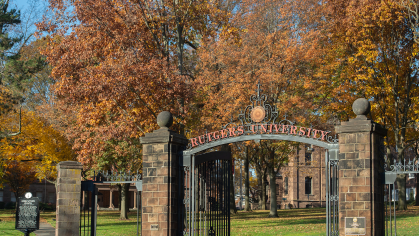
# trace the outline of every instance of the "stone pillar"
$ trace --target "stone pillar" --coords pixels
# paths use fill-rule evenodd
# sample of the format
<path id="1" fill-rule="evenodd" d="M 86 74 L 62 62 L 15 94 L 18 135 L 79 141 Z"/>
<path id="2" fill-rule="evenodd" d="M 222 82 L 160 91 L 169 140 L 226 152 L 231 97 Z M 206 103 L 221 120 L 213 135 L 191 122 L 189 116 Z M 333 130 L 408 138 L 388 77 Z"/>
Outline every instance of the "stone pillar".
<path id="1" fill-rule="evenodd" d="M 56 219 L 56 227 L 55 236 L 75 236 L 79 235 L 80 219 L 81 178 L 82 165 L 74 161 L 65 161 L 61 162 L 57 165 L 58 178 L 57 176 L 57 196 Z"/>
<path id="2" fill-rule="evenodd" d="M 339 133 L 339 235 L 345 235 L 345 217 L 365 217 L 366 235 L 373 236 L 379 236 L 384 235 L 384 170 L 384 158 L 379 150 L 379 146 L 387 132 L 382 126 L 370 120 L 366 117 L 370 110 L 370 103 L 365 99 L 361 98 L 356 100 L 353 105 L 353 110 L 357 117 L 346 122 L 342 122 L 341 126 L 336 127 L 336 132 Z"/>
<path id="3" fill-rule="evenodd" d="M 178 165 L 179 167 L 178 153 L 183 150 L 187 143 L 187 138 L 174 132 L 169 129 L 173 121 L 172 115 L 168 112 L 161 112 L 157 118 L 157 123 L 161 128 L 151 133 L 145 135 L 141 140 L 143 151 L 143 188 L 141 196 L 142 212 L 142 236 L 152 236 L 156 235 L 163 236 L 175 236 L 179 226 L 177 205 L 178 203 Z"/>

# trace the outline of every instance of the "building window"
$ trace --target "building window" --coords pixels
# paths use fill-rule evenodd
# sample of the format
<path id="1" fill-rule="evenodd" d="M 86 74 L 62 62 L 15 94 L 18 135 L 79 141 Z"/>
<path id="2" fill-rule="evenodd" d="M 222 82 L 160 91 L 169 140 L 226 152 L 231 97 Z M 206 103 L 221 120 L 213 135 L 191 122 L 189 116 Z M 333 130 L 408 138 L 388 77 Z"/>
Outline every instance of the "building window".
<path id="1" fill-rule="evenodd" d="M 406 191 L 406 200 L 415 200 L 415 188 L 407 188 Z"/>
<path id="2" fill-rule="evenodd" d="M 11 202 L 16 202 L 16 198 L 14 193 L 12 191 L 11 193 Z"/>
<path id="3" fill-rule="evenodd" d="M 43 202 L 43 198 L 42 198 L 43 196 L 42 192 L 36 192 L 36 197 L 39 198 L 40 203 L 41 202 Z"/>
<path id="4" fill-rule="evenodd" d="M 0 202 L 3 202 L 3 191 L 0 191 Z"/>
<path id="5" fill-rule="evenodd" d="M 288 194 L 288 177 L 285 177 L 284 180 L 284 194 Z"/>
<path id="6" fill-rule="evenodd" d="M 413 173 L 409 173 L 408 178 L 411 179 L 415 178 L 415 174 Z"/>
<path id="7" fill-rule="evenodd" d="M 310 177 L 305 177 L 305 194 L 312 194 L 312 178 Z"/>
<path id="8" fill-rule="evenodd" d="M 392 201 L 398 201 L 399 199 L 399 190 L 397 189 L 395 190 L 394 188 L 392 191 Z"/>
<path id="9" fill-rule="evenodd" d="M 308 146 L 305 153 L 305 165 L 309 166 L 310 164 L 311 166 L 312 158 L 312 150 L 310 146 Z"/>

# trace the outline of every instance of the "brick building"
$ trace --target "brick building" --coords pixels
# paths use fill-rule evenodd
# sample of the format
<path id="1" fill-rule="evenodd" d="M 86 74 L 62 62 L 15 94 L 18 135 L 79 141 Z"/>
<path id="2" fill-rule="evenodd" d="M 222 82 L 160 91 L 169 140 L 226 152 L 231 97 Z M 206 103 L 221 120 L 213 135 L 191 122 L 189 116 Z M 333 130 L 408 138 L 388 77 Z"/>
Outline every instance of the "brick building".
<path id="1" fill-rule="evenodd" d="M 119 207 L 119 194 L 118 187 L 114 185 L 112 186 L 108 184 L 97 184 L 99 194 L 98 195 L 98 204 L 100 209 L 107 208 L 114 209 Z M 56 204 L 56 190 L 55 185 L 49 182 L 45 181 L 40 182 L 37 180 L 29 186 L 28 192 L 32 193 L 34 197 L 38 197 L 42 203 L 47 203 Z M 0 189 L 0 201 L 5 205 L 10 202 L 16 202 L 15 196 L 8 185 L 6 184 L 3 189 Z M 132 184 L 129 189 L 128 200 L 129 208 L 136 208 L 137 203 L 136 194 L 136 187 Z"/>
<path id="2" fill-rule="evenodd" d="M 307 145 L 301 145 L 295 156 L 289 159 L 289 163 L 280 169 L 279 173 L 276 178 L 277 190 L 277 200 L 278 209 L 291 208 L 322 207 L 326 207 L 326 202 L 325 161 L 325 149 L 319 147 Z M 414 198 L 417 194 L 415 175 L 411 174 L 406 176 L 406 199 L 408 200 L 413 196 Z M 270 195 L 269 184 L 266 185 L 267 191 L 267 210 L 270 206 Z M 392 200 L 398 200 L 398 194 L 393 194 Z"/>
<path id="3" fill-rule="evenodd" d="M 289 158 L 289 163 L 282 167 L 276 177 L 277 187 L 277 204 L 281 209 L 288 208 L 324 207 L 326 206 L 326 202 L 325 166 L 325 149 L 318 147 L 313 147 L 309 145 L 301 145 L 297 152 L 294 156 Z M 269 185 L 267 185 L 267 210 L 270 206 L 270 192 Z"/>
<path id="4" fill-rule="evenodd" d="M 34 197 L 38 197 L 39 198 L 41 202 L 55 204 L 56 202 L 56 190 L 55 185 L 43 180 L 41 181 L 37 180 L 29 186 L 28 192 L 32 193 Z M 14 194 L 11 190 L 9 186 L 6 184 L 3 189 L 0 189 L 0 202 L 2 202 L 6 204 L 10 202 L 16 202 L 16 199 Z"/>

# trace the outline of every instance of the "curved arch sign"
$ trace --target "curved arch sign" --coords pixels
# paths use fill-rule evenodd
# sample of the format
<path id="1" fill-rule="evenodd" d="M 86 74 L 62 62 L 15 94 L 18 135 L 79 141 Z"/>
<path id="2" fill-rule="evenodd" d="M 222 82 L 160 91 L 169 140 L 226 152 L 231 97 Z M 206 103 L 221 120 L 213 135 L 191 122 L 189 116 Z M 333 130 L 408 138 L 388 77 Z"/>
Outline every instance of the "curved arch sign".
<path id="1" fill-rule="evenodd" d="M 250 97 L 251 104 L 246 107 L 238 116 L 238 122 L 232 121 L 224 126 L 219 130 L 194 137 L 189 140 L 188 148 L 183 154 L 190 155 L 202 151 L 206 149 L 230 143 L 253 140 L 286 140 L 310 144 L 328 149 L 338 149 L 338 140 L 337 135 L 331 135 L 331 131 L 326 131 L 309 127 L 295 125 L 292 121 L 288 120 L 286 116 L 281 120 L 278 119 L 278 112 L 276 106 L 267 103 L 268 95 L 261 94 L 260 83 L 258 83 L 256 93 Z"/>

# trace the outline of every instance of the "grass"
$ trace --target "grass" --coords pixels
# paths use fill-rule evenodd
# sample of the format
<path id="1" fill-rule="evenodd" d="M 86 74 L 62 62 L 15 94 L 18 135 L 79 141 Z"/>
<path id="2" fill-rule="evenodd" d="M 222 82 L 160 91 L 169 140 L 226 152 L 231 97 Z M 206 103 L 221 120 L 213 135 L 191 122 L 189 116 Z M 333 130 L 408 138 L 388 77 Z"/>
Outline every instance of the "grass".
<path id="1" fill-rule="evenodd" d="M 302 209 L 280 210 L 278 212 L 279 218 L 268 218 L 269 211 L 263 211 L 241 212 L 231 217 L 231 236 L 237 236 L 258 235 L 262 236 L 277 235 L 289 235 L 298 236 L 302 235 L 309 236 L 325 235 L 326 226 L 325 223 L 325 208 L 315 208 L 313 209 Z M 129 235 L 136 236 L 136 212 L 129 212 L 129 220 L 119 220 L 119 211 L 98 211 L 97 235 L 106 236 Z M 411 236 L 416 235 L 419 230 L 419 206 L 409 206 L 408 211 L 397 211 L 397 234 L 400 236 Z M 14 229 L 15 225 L 14 210 L 0 210 L 0 235 L 22 235 L 24 234 Z M 55 227 L 55 212 L 45 212 L 41 214 L 41 221 L 46 221 Z"/>
<path id="2" fill-rule="evenodd" d="M 302 209 L 280 210 L 278 212 L 279 218 L 268 218 L 269 211 L 260 210 L 251 212 L 242 212 L 232 217 L 231 224 L 231 230 L 232 236 L 259 235 L 295 235 L 293 236 L 302 235 L 325 235 L 326 226 L 325 223 L 325 208 L 316 208 L 312 209 Z"/>
<path id="3" fill-rule="evenodd" d="M 133 235 L 137 235 L 137 214 L 136 210 L 135 210 L 128 213 L 128 220 L 119 220 L 120 215 L 119 211 L 98 211 L 97 224 L 97 235 L 106 236 Z M 55 212 L 44 213 L 41 217 L 44 219 L 54 227 L 55 227 Z M 141 224 L 139 224 L 139 231 L 141 235 Z M 88 229 L 87 228 L 86 235 L 91 235 L 87 233 Z M 86 223 L 88 220 L 86 217 Z M 84 235 L 83 233 L 80 235 Z M 140 219 L 141 221 L 141 214 Z"/>
<path id="4" fill-rule="evenodd" d="M 15 230 L 15 215 L 16 211 L 14 210 L 0 210 L 0 235 L 12 235 L 10 236 L 18 235 L 20 236 L 24 234 L 21 231 Z M 35 236 L 34 232 L 29 235 L 31 236 Z"/>
<path id="5" fill-rule="evenodd" d="M 278 211 L 279 218 L 267 218 L 269 211 L 241 212 L 231 218 L 231 232 L 232 236 L 244 236 L 251 235 L 262 236 L 277 235 L 310 236 L 325 235 L 326 228 L 325 219 L 325 208 L 315 208 L 313 209 L 303 209 L 281 210 Z M 419 229 L 419 206 L 409 206 L 407 211 L 397 211 L 397 235 L 402 236 L 409 236 L 418 235 Z"/>

